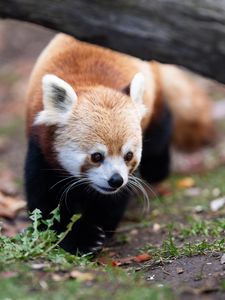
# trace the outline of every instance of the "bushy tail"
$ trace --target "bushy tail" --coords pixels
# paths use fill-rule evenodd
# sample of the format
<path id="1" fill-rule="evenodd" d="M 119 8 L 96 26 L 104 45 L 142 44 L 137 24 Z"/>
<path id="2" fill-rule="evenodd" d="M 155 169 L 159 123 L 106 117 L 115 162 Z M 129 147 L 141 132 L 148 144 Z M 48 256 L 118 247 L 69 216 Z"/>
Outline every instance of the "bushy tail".
<path id="1" fill-rule="evenodd" d="M 162 96 L 168 104 L 173 116 L 173 143 L 176 148 L 186 151 L 192 151 L 196 150 L 202 146 L 213 142 L 215 135 L 215 131 L 213 117 L 213 106 L 206 93 L 194 80 L 189 74 L 176 66 L 156 63 L 158 64 L 161 89 Z"/>

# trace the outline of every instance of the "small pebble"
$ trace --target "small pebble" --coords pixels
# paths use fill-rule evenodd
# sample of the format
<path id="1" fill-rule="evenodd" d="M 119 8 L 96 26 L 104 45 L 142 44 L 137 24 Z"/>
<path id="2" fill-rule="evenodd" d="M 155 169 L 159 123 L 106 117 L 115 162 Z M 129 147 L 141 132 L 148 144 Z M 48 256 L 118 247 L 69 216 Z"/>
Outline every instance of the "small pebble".
<path id="1" fill-rule="evenodd" d="M 194 207 L 194 211 L 197 213 L 200 213 L 204 211 L 203 207 L 200 205 L 198 205 Z"/>
<path id="2" fill-rule="evenodd" d="M 153 230 L 154 232 L 158 232 L 161 228 L 160 224 L 156 223 L 154 223 L 153 226 Z"/>
<path id="3" fill-rule="evenodd" d="M 176 270 L 177 274 L 181 274 L 185 271 L 180 267 L 177 267 Z"/>
<path id="4" fill-rule="evenodd" d="M 210 203 L 210 207 L 211 211 L 215 212 L 222 208 L 225 204 L 225 197 L 221 198 L 219 198 L 211 201 Z"/>
<path id="5" fill-rule="evenodd" d="M 150 281 L 155 279 L 155 275 L 154 274 L 152 275 L 147 277 L 146 280 Z"/>
<path id="6" fill-rule="evenodd" d="M 133 235 L 137 235 L 138 234 L 138 230 L 136 229 L 134 229 L 130 231 L 130 234 Z"/>

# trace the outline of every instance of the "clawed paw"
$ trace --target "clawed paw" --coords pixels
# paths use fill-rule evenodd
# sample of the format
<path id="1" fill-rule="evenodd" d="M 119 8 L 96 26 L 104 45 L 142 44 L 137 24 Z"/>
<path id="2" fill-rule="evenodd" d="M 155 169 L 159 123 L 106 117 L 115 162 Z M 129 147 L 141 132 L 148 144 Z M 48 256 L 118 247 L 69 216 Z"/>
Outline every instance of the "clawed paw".
<path id="1" fill-rule="evenodd" d="M 106 235 L 104 231 L 101 227 L 95 225 L 91 225 L 91 224 L 80 219 L 77 222 L 73 228 L 68 234 L 65 238 L 59 245 L 67 251 L 74 254 L 97 254 L 103 249 L 106 239 Z"/>
<path id="2" fill-rule="evenodd" d="M 90 239 L 88 245 L 85 250 L 86 253 L 90 253 L 95 254 L 99 253 L 103 248 L 106 240 L 106 236 L 102 228 L 96 225 L 92 233 L 92 239 Z"/>

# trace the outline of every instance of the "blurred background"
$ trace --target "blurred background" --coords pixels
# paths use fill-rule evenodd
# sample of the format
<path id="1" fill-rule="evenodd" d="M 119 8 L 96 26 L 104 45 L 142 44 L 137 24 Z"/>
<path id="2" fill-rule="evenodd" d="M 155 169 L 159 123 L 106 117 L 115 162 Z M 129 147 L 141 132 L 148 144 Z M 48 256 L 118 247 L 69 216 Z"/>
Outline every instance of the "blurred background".
<path id="1" fill-rule="evenodd" d="M 31 71 L 36 59 L 42 50 L 54 35 L 54 32 L 34 25 L 15 21 L 0 21 L 0 179 L 0 189 L 11 190 L 11 192 L 21 192 L 22 188 L 22 184 L 23 164 L 25 152 L 25 133 L 24 129 L 25 101 L 26 89 Z"/>

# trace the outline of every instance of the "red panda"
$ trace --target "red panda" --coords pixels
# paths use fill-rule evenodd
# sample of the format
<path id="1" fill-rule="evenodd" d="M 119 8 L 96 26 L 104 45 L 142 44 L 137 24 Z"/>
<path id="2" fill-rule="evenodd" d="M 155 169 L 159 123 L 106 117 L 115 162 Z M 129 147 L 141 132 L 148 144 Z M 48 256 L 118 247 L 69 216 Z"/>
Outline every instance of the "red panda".
<path id="1" fill-rule="evenodd" d="M 133 57 L 79 41 L 64 34 L 59 34 L 50 43 L 40 56 L 34 68 L 30 81 L 27 99 L 27 125 L 28 147 L 25 165 L 25 186 L 29 210 L 40 209 L 45 217 L 60 204 L 61 223 L 55 224 L 54 228 L 59 232 L 64 231 L 73 213 L 81 213 L 81 217 L 74 225 L 72 230 L 61 243 L 62 248 L 72 253 L 80 253 L 97 252 L 101 250 L 105 242 L 114 232 L 125 210 L 130 194 L 130 189 L 138 185 L 136 177 L 132 175 L 139 166 L 141 176 L 150 183 L 157 182 L 164 179 L 169 173 L 169 150 L 173 125 L 172 121 L 173 107 L 163 96 L 161 71 L 164 67 L 155 62 L 149 63 Z"/>

